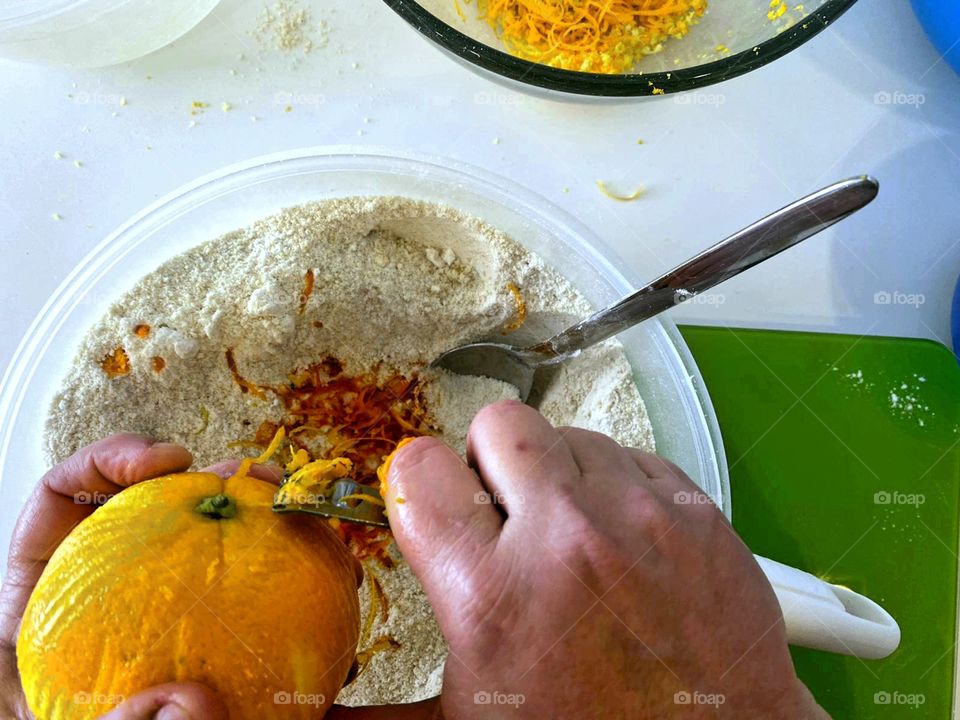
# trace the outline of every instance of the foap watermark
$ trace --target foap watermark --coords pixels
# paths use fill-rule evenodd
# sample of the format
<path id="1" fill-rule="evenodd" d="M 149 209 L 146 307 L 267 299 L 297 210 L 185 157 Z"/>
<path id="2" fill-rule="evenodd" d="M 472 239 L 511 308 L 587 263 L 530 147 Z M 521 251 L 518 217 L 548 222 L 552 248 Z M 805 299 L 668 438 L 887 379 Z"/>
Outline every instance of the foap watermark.
<path id="1" fill-rule="evenodd" d="M 906 693 L 898 691 L 880 691 L 874 694 L 874 703 L 877 705 L 896 705 L 915 709 L 925 704 L 925 695 L 921 693 Z"/>
<path id="2" fill-rule="evenodd" d="M 677 491 L 673 496 L 674 503 L 678 505 L 710 505 L 714 504 L 712 499 L 707 495 L 703 493 L 694 491 Z"/>
<path id="3" fill-rule="evenodd" d="M 282 492 L 284 503 L 292 505 L 312 505 L 323 504 L 332 500 L 328 495 L 308 492 L 304 491 L 292 491 L 286 490 Z"/>
<path id="4" fill-rule="evenodd" d="M 279 91 L 274 94 L 273 101 L 275 105 L 282 106 L 318 106 L 326 103 L 326 98 L 324 94 L 320 93 L 298 92 Z"/>
<path id="5" fill-rule="evenodd" d="M 906 506 L 919 507 L 925 503 L 926 499 L 924 494 L 916 493 L 906 493 L 895 491 L 879 491 L 873 495 L 874 504 L 879 505 Z"/>
<path id="6" fill-rule="evenodd" d="M 692 293 L 688 291 L 677 290 L 674 295 L 674 300 L 676 304 L 683 303 L 693 305 L 719 307 L 725 304 L 726 300 L 726 296 L 721 293 Z"/>
<path id="7" fill-rule="evenodd" d="M 678 705 L 685 705 L 708 706 L 718 708 L 725 703 L 725 695 L 718 693 L 706 693 L 698 691 L 679 691 L 674 694 L 674 703 Z"/>
<path id="8" fill-rule="evenodd" d="M 89 92 L 91 91 L 80 90 L 71 94 L 71 99 L 75 104 L 84 105 L 114 106 L 119 107 L 125 104 L 124 96 L 118 93 Z"/>
<path id="9" fill-rule="evenodd" d="M 477 691 L 474 695 L 474 704 L 479 705 L 487 705 L 504 706 L 517 708 L 521 705 L 525 703 L 525 695 L 518 693 L 506 693 L 498 691 Z"/>
<path id="10" fill-rule="evenodd" d="M 95 692 L 81 692 L 74 693 L 73 700 L 74 705 L 87 705 L 110 706 L 115 706 L 125 702 L 126 698 L 124 695 Z"/>
<path id="11" fill-rule="evenodd" d="M 873 297 L 874 304 L 879 305 L 885 305 L 906 306 L 918 308 L 925 303 L 925 295 L 921 293 L 907 293 L 895 290 L 891 291 L 882 290 L 875 293 Z"/>
<path id="12" fill-rule="evenodd" d="M 526 98 L 516 93 L 489 91 L 479 91 L 474 94 L 474 103 L 478 105 L 492 105 L 497 106 L 520 105 L 526 102 Z"/>
<path id="13" fill-rule="evenodd" d="M 911 106 L 918 108 L 925 103 L 925 95 L 921 93 L 908 93 L 900 91 L 887 91 L 878 91 L 874 96 L 874 103 L 877 105 L 896 105 Z"/>
<path id="14" fill-rule="evenodd" d="M 517 494 L 508 496 L 498 492 L 477 491 L 474 495 L 474 502 L 478 505 L 485 505 L 494 504 L 498 505 L 515 504 L 522 504 L 526 501 L 523 495 Z"/>
<path id="15" fill-rule="evenodd" d="M 675 95 L 673 100 L 676 105 L 687 105 L 716 107 L 718 108 L 726 103 L 726 96 L 722 93 L 690 92 Z"/>
<path id="16" fill-rule="evenodd" d="M 91 492 L 86 490 L 82 490 L 75 493 L 73 497 L 75 504 L 82 505 L 102 505 L 112 498 L 113 494 L 96 491 Z"/>
<path id="17" fill-rule="evenodd" d="M 321 707 L 326 705 L 326 699 L 323 694 L 315 693 L 305 693 L 297 691 L 292 692 L 284 691 L 279 691 L 274 694 L 273 699 L 274 704 L 279 705 L 291 705 Z"/>

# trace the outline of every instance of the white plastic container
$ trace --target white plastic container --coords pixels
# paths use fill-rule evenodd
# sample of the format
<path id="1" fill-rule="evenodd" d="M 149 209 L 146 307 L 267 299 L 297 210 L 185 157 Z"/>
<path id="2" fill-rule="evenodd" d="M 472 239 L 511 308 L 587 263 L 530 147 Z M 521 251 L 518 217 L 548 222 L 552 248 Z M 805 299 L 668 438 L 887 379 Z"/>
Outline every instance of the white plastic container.
<path id="1" fill-rule="evenodd" d="M 400 195 L 447 204 L 486 220 L 541 257 L 572 282 L 596 308 L 608 305 L 640 285 L 639 278 L 629 277 L 592 232 L 545 199 L 501 177 L 444 159 L 349 148 L 316 148 L 272 155 L 230 167 L 185 186 L 146 208 L 99 244 L 63 282 L 40 312 L 18 348 L 0 386 L 0 561 L 3 567 L 16 515 L 46 467 L 40 442 L 51 399 L 58 390 L 83 335 L 120 295 L 166 260 L 202 242 L 296 204 L 349 195 Z M 719 428 L 704 383 L 683 340 L 672 321 L 660 315 L 620 335 L 653 426 L 658 452 L 681 466 L 729 518 L 730 500 L 728 476 Z M 760 558 L 784 611 L 789 639 L 797 644 L 864 657 L 884 657 L 898 646 L 900 634 L 896 622 L 877 604 L 845 588 L 830 585 L 806 573 Z"/>
<path id="2" fill-rule="evenodd" d="M 0 57 L 35 63 L 74 67 L 97 67 L 121 63 L 150 53 L 177 39 L 195 26 L 215 8 L 220 0 L 4 0 L 0 5 Z"/>

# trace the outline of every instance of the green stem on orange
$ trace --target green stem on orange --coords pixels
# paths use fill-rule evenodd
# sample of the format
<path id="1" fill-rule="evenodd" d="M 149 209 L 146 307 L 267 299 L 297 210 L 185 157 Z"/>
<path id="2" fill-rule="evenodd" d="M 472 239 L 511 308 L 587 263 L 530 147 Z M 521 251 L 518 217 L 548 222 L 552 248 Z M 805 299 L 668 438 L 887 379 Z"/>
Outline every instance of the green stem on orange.
<path id="1" fill-rule="evenodd" d="M 195 511 L 213 519 L 222 519 L 233 518 L 236 514 L 236 502 L 231 498 L 222 494 L 206 497 L 195 507 Z"/>

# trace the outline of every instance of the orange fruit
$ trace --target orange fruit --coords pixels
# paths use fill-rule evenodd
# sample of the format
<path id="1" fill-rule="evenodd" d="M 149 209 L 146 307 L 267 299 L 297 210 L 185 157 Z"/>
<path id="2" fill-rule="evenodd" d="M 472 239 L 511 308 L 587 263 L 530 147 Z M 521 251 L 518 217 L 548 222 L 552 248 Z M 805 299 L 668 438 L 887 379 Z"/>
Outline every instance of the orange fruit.
<path id="1" fill-rule="evenodd" d="M 270 511 L 276 486 L 240 473 L 226 481 L 211 473 L 185 473 L 143 482 L 122 491 L 78 525 L 56 550 L 28 602 L 17 643 L 18 666 L 29 706 L 36 717 L 48 720 L 96 718 L 141 690 L 170 681 L 196 681 L 208 685 L 226 702 L 232 720 L 322 718 L 342 686 L 355 659 L 359 624 L 359 607 L 354 566 L 349 552 L 323 519 L 300 514 L 278 515 Z"/>

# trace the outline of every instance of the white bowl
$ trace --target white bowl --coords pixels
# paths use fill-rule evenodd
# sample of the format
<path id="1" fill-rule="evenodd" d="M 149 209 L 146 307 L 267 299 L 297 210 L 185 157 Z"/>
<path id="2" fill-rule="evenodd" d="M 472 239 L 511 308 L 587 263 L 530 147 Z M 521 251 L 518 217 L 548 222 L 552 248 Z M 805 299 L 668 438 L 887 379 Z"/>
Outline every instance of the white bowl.
<path id="1" fill-rule="evenodd" d="M 45 467 L 40 440 L 51 399 L 60 386 L 82 337 L 114 300 L 162 262 L 199 243 L 248 224 L 288 206 L 320 199 L 356 195 L 402 195 L 446 204 L 485 219 L 540 256 L 569 279 L 597 308 L 611 303 L 637 286 L 591 231 L 541 197 L 501 177 L 447 160 L 351 148 L 318 148 L 275 154 L 232 166 L 180 188 L 139 213 L 96 247 L 62 283 L 39 313 L 18 348 L 0 386 L 0 562 L 4 562 L 15 517 Z M 670 320 L 657 317 L 620 335 L 652 421 L 658 452 L 680 465 L 729 516 L 729 485 L 718 424 L 701 377 L 680 334 Z"/>
<path id="2" fill-rule="evenodd" d="M 121 63 L 147 54 L 164 46 L 180 37 L 201 21 L 218 4 L 219 0 L 4 0 L 0 7 L 0 57 L 43 64 L 78 67 L 97 67 Z"/>
<path id="3" fill-rule="evenodd" d="M 4 564 L 16 514 L 45 468 L 41 440 L 48 409 L 86 331 L 121 294 L 164 261 L 197 244 L 295 204 L 349 195 L 401 195 L 450 205 L 491 222 L 544 259 L 567 278 L 598 308 L 626 295 L 638 282 L 626 276 L 592 232 L 539 196 L 503 178 L 446 160 L 352 148 L 328 148 L 296 151 L 255 159 L 212 174 L 172 193 L 138 214 L 95 248 L 61 284 L 30 327 L 0 385 L 0 545 L 0 567 Z M 680 465 L 729 517 L 729 484 L 718 425 L 701 378 L 677 329 L 667 318 L 654 318 L 620 335 L 653 424 L 658 452 Z M 789 641 L 805 646 L 869 658 L 885 657 L 898 646 L 901 634 L 895 620 L 876 603 L 849 590 L 764 558 L 758 558 L 781 604 Z"/>

